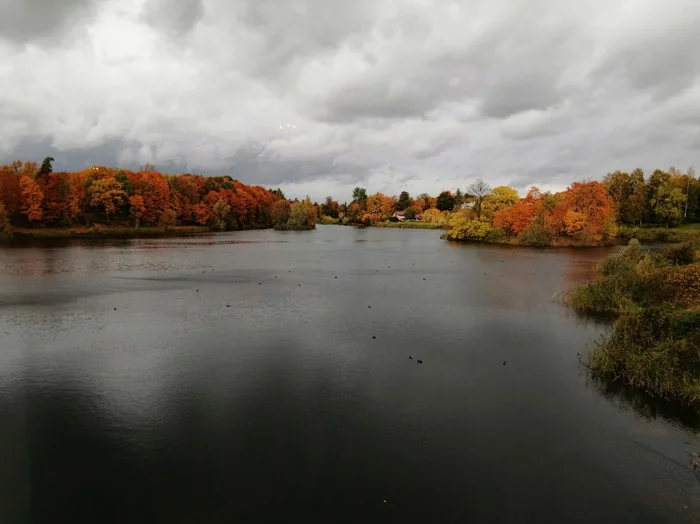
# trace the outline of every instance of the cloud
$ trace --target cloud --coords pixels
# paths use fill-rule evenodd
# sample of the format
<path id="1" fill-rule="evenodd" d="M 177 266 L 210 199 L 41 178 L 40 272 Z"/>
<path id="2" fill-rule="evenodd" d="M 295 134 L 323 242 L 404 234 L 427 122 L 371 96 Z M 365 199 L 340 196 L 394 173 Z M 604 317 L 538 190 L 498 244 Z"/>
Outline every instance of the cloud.
<path id="1" fill-rule="evenodd" d="M 354 184 L 386 192 L 432 192 L 465 186 L 480 175 L 494 186 L 511 182 L 522 190 L 535 183 L 544 188 L 561 189 L 577 178 L 600 177 L 611 170 L 692 165 L 700 146 L 700 31 L 700 5 L 694 0 L 675 0 L 673 9 L 657 0 L 562 2 L 551 0 L 518 1 L 384 0 L 73 0 L 57 3 L 0 0 L 0 160 L 55 158 L 59 169 L 78 169 L 90 164 L 115 164 L 133 168 L 151 161 L 164 170 L 228 174 L 247 182 L 282 187 L 289 195 L 348 198 Z"/>
<path id="2" fill-rule="evenodd" d="M 202 0 L 155 0 L 145 5 L 142 14 L 143 20 L 154 27 L 169 33 L 174 37 L 183 37 L 188 33 L 192 31 L 201 20 L 204 14 L 204 6 Z"/>
<path id="3" fill-rule="evenodd" d="M 88 22 L 95 13 L 100 2 L 99 0 L 65 0 L 48 2 L 44 0 L 0 0 L 0 40 L 5 40 L 15 44 L 26 44 L 32 42 L 41 42 L 54 44 L 77 26 Z"/>

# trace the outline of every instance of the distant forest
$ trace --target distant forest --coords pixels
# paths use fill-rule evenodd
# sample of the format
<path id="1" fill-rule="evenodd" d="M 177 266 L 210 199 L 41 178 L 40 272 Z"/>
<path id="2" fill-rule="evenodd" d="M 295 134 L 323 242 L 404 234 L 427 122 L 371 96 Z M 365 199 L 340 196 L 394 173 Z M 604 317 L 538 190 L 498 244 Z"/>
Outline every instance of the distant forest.
<path id="1" fill-rule="evenodd" d="M 138 171 L 98 166 L 75 172 L 54 172 L 50 156 L 41 163 L 17 161 L 0 166 L 0 232 L 19 228 L 89 226 L 96 223 L 132 227 L 194 225 L 206 226 L 213 230 L 230 230 L 279 226 L 291 228 L 310 228 L 316 223 L 370 224 L 390 220 L 421 220 L 445 227 L 453 238 L 478 240 L 517 237 L 537 243 L 603 243 L 615 236 L 617 225 L 655 224 L 666 227 L 700 221 L 700 182 L 692 170 L 656 170 L 648 177 L 640 170 L 609 173 L 601 182 L 591 181 L 576 182 L 561 193 L 542 192 L 533 186 L 523 198 L 509 186 L 492 187 L 480 179 L 462 189 L 433 196 L 424 193 L 413 197 L 404 190 L 394 197 L 378 193 L 369 195 L 365 188 L 355 188 L 352 201 L 341 203 L 329 196 L 321 203 L 287 200 L 281 190 L 247 185 L 228 176 L 208 177 L 190 174 L 165 175 L 148 164 Z"/>

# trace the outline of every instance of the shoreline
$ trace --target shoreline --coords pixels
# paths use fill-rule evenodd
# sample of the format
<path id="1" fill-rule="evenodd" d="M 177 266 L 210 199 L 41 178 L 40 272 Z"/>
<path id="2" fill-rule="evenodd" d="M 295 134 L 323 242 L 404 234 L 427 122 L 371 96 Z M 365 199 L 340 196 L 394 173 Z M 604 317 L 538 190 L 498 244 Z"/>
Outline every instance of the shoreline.
<path id="1" fill-rule="evenodd" d="M 171 226 L 141 227 L 137 229 L 130 227 L 107 226 L 91 227 L 47 228 L 14 228 L 11 237 L 2 239 L 2 242 L 21 242 L 25 240 L 58 239 L 109 239 L 177 236 L 210 233 L 210 229 L 205 226 Z"/>
<path id="2" fill-rule="evenodd" d="M 128 226 L 107 226 L 99 224 L 94 226 L 78 226 L 62 228 L 13 228 L 10 238 L 0 236 L 0 243 L 21 242 L 25 240 L 54 239 L 110 239 L 178 236 L 219 233 L 206 226 L 143 226 L 138 229 Z M 453 243 L 485 244 L 535 248 L 597 248 L 624 245 L 633 237 L 644 243 L 665 243 L 669 244 L 700 240 L 700 226 L 693 225 L 675 228 L 641 227 L 622 226 L 614 243 L 590 245 L 564 244 L 546 244 L 542 245 L 517 243 L 511 238 L 485 240 L 461 240 L 448 238 L 446 231 L 440 237 Z M 355 227 L 370 227 L 396 229 L 440 230 L 447 231 L 447 225 L 418 222 L 381 222 L 368 226 L 360 224 L 346 224 Z M 278 227 L 274 230 L 299 230 L 303 228 Z"/>

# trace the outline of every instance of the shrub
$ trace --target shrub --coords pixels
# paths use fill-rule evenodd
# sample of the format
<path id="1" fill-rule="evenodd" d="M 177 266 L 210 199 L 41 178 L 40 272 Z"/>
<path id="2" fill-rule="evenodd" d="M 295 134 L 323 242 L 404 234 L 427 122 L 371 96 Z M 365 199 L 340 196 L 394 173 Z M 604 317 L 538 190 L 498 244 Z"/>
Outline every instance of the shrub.
<path id="1" fill-rule="evenodd" d="M 460 214 L 456 214 L 450 219 L 449 226 L 450 228 L 447 235 L 448 240 L 475 240 L 480 241 L 485 239 L 492 230 L 492 227 L 487 223 L 477 220 L 469 220 Z"/>
<path id="2" fill-rule="evenodd" d="M 700 403 L 700 264 L 673 265 L 669 262 L 687 259 L 692 250 L 680 245 L 659 253 L 641 249 L 637 240 L 631 240 L 627 248 L 620 254 L 601 263 L 599 267 L 601 275 L 597 281 L 581 286 L 568 296 L 569 304 L 579 309 L 614 313 L 619 315 L 611 331 L 591 353 L 591 365 L 593 370 L 606 376 L 645 390 L 656 395 L 675 398 L 688 403 Z"/>
<path id="3" fill-rule="evenodd" d="M 691 265 L 669 268 L 664 283 L 667 285 L 669 293 L 673 300 L 685 307 L 689 307 L 700 306 L 700 265 L 695 264 Z"/>
<path id="4" fill-rule="evenodd" d="M 673 314 L 663 310 L 649 309 L 642 312 L 625 315 L 616 321 L 613 330 L 591 354 L 591 364 L 594 370 L 612 378 L 617 379 L 656 395 L 669 398 L 675 398 L 688 403 L 700 402 L 700 351 L 698 322 L 697 317 L 685 322 L 682 336 L 678 326 L 683 324 L 683 320 L 675 319 Z"/>
<path id="5" fill-rule="evenodd" d="M 693 263 L 695 260 L 695 248 L 692 242 L 685 242 L 678 245 L 672 245 L 667 247 L 662 250 L 662 256 L 671 263 L 675 265 L 687 265 Z"/>
<path id="6" fill-rule="evenodd" d="M 499 243 L 505 242 L 508 238 L 506 231 L 500 228 L 494 228 L 486 235 L 486 241 L 490 242 Z"/>
<path id="7" fill-rule="evenodd" d="M 334 218 L 326 215 L 322 215 L 320 218 L 320 223 L 324 225 L 328 225 L 337 224 L 340 222 L 340 219 Z"/>
<path id="8" fill-rule="evenodd" d="M 543 227 L 537 223 L 537 220 L 533 220 L 533 222 L 518 236 L 517 240 L 519 244 L 539 247 L 546 246 L 551 244 L 551 239 Z"/>

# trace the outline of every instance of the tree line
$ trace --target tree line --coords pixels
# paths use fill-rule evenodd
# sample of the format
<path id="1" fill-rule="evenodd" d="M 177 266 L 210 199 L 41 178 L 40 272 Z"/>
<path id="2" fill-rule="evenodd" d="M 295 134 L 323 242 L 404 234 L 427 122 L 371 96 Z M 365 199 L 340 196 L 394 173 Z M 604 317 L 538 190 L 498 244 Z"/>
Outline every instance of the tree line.
<path id="1" fill-rule="evenodd" d="M 312 228 L 316 222 L 370 225 L 378 221 L 397 220 L 397 212 L 405 219 L 419 219 L 449 229 L 448 237 L 456 239 L 490 240 L 509 239 L 532 244 L 604 243 L 616 235 L 616 226 L 649 223 L 671 227 L 684 222 L 700 222 L 700 182 L 691 168 L 684 173 L 676 169 L 656 170 L 647 178 L 642 170 L 608 173 L 601 182 L 589 181 L 576 182 L 564 191 L 557 193 L 543 192 L 533 186 L 522 199 L 514 188 L 503 186 L 492 188 L 480 178 L 463 190 L 445 191 L 435 196 L 424 193 L 414 197 L 404 190 L 397 197 L 378 193 L 369 195 L 365 188 L 355 187 L 350 202 L 340 203 L 329 196 L 321 203 L 287 200 L 280 189 L 273 190 L 244 184 L 228 176 L 208 177 L 190 174 L 165 175 L 149 164 L 137 171 L 97 166 L 76 172 L 53 172 L 53 158 L 47 157 L 42 164 L 18 161 L 0 166 L 0 233 L 13 227 L 90 225 L 96 223 L 142 226 L 202 225 L 217 230 L 275 227 L 293 229 Z"/>
<path id="2" fill-rule="evenodd" d="M 215 230 L 228 230 L 271 227 L 276 225 L 315 222 L 315 210 L 310 200 L 289 202 L 280 189 L 272 190 L 245 184 L 228 176 L 208 177 L 190 174 L 166 175 L 159 172 L 150 164 L 137 171 L 96 166 L 77 172 L 54 172 L 51 165 L 53 158 L 47 157 L 40 167 L 34 162 L 15 162 L 0 166 L 0 233 L 9 231 L 13 227 L 51 226 L 62 227 L 99 223 L 108 225 L 153 226 L 200 225 Z"/>
<path id="3" fill-rule="evenodd" d="M 380 193 L 369 195 L 363 187 L 354 188 L 352 202 L 341 204 L 329 197 L 319 207 L 318 212 L 322 222 L 362 223 L 369 225 L 375 222 L 396 219 L 394 212 L 402 211 L 402 218 L 411 219 L 416 218 L 441 225 L 449 230 L 447 238 L 457 240 L 476 240 L 503 241 L 534 245 L 598 245 L 612 242 L 617 235 L 618 227 L 645 224 L 673 227 L 685 222 L 700 222 L 700 182 L 691 168 L 684 173 L 672 167 L 667 171 L 657 169 L 647 178 L 640 168 L 629 173 L 617 171 L 606 175 L 602 182 L 587 180 L 573 183 L 565 191 L 554 193 L 541 191 L 534 185 L 522 199 L 515 188 L 507 186 L 490 187 L 484 180 L 478 179 L 464 190 L 442 191 L 436 198 L 424 193 L 413 198 L 404 190 L 398 198 Z"/>

